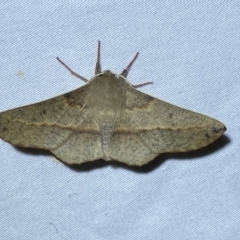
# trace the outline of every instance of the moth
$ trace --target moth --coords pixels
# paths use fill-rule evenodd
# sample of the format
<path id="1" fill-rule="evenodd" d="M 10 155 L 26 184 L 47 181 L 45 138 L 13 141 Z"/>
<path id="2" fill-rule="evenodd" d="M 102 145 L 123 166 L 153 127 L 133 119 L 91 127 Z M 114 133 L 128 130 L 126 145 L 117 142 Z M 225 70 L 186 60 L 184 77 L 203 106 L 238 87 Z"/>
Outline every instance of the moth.
<path id="1" fill-rule="evenodd" d="M 141 166 L 152 160 L 161 153 L 172 152 L 183 152 L 195 150 L 206 146 L 216 140 L 225 132 L 226 128 L 223 123 L 210 117 L 175 106 L 138 91 L 137 88 L 151 83 L 149 82 L 134 86 L 129 83 L 126 77 L 130 68 L 137 57 L 138 53 L 120 75 L 114 73 L 108 70 L 101 72 L 100 59 L 100 41 L 98 41 L 98 51 L 95 72 L 95 76 L 88 80 L 70 69 L 67 65 L 57 58 L 73 75 L 87 83 L 78 89 L 42 102 L 10 110 L 0 113 L 0 138 L 16 146 L 49 150 L 60 160 L 68 164 L 78 164 L 99 159 L 114 160 L 128 164 Z"/>

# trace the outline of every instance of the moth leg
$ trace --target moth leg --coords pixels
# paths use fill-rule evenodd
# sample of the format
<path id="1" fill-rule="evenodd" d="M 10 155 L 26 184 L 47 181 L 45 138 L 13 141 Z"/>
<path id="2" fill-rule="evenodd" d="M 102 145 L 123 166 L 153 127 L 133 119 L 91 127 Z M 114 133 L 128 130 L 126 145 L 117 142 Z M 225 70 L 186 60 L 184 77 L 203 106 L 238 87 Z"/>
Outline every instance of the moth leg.
<path id="1" fill-rule="evenodd" d="M 66 68 L 68 69 L 66 70 L 69 70 L 71 74 L 85 82 L 88 82 L 88 80 L 77 73 L 75 72 L 71 69 L 63 62 L 57 57 L 55 58 Z"/>
<path id="2" fill-rule="evenodd" d="M 101 45 L 100 47 L 100 41 L 98 41 L 98 46 L 97 55 L 97 59 L 95 69 L 95 75 L 96 75 L 101 72 L 100 56 L 100 49 Z"/>
<path id="3" fill-rule="evenodd" d="M 121 75 L 125 77 L 127 77 L 129 71 L 131 67 L 137 58 L 139 54 L 139 52 L 137 52 L 135 56 L 128 65 L 122 72 Z"/>
<path id="4" fill-rule="evenodd" d="M 137 88 L 142 87 L 146 85 L 153 84 L 153 82 L 146 82 L 144 83 L 135 85 L 131 85 L 132 87 Z"/>

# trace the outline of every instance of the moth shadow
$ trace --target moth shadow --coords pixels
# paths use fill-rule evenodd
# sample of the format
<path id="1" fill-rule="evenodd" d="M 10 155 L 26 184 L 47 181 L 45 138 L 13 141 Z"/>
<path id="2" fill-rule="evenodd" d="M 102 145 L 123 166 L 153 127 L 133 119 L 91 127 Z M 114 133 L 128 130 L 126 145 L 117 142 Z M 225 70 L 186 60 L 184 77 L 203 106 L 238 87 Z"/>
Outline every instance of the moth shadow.
<path id="1" fill-rule="evenodd" d="M 215 152 L 219 151 L 231 142 L 231 141 L 226 135 L 222 135 L 221 138 L 207 146 L 203 148 L 196 150 L 179 154 L 179 156 L 175 158 L 179 159 L 188 160 L 200 158 L 214 153 Z M 175 155 L 174 153 L 173 155 Z"/>
<path id="2" fill-rule="evenodd" d="M 25 154 L 35 155 L 48 156 L 53 156 L 49 150 L 38 149 L 30 148 L 24 148 L 16 146 L 13 146 L 16 150 L 21 152 Z"/>
<path id="3" fill-rule="evenodd" d="M 136 172 L 141 173 L 145 173 L 153 171 L 156 168 L 164 162 L 166 160 L 161 158 L 157 161 L 154 160 L 147 164 L 143 166 L 140 166 L 128 165 L 124 163 L 116 161 L 107 161 L 100 159 L 96 161 L 88 162 L 79 165 L 75 164 L 72 165 L 64 164 L 68 167 L 75 171 L 81 172 L 82 171 L 90 171 L 101 168 L 110 167 L 108 166 L 115 168 L 122 168 L 127 170 Z"/>

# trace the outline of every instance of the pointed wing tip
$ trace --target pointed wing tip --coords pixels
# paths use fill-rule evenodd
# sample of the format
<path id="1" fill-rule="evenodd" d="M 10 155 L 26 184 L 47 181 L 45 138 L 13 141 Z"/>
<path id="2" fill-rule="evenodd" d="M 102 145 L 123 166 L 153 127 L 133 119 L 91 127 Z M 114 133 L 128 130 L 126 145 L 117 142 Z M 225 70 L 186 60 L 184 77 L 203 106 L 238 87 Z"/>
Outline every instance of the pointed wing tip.
<path id="1" fill-rule="evenodd" d="M 223 132 L 227 131 L 227 127 L 223 124 Z"/>
<path id="2" fill-rule="evenodd" d="M 221 122 L 220 122 L 213 128 L 213 131 L 215 134 L 219 135 L 219 138 L 222 134 L 223 136 L 223 134 L 227 129 L 225 125 Z"/>

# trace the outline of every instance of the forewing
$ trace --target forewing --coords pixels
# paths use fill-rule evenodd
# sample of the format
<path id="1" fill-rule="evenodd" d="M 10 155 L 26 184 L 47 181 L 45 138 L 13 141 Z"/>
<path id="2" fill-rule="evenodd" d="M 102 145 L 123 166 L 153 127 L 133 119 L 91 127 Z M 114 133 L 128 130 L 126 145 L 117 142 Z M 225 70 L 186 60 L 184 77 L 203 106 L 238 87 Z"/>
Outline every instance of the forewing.
<path id="1" fill-rule="evenodd" d="M 79 89 L 51 99 L 38 103 L 10 110 L 0 113 L 0 137 L 6 141 L 17 146 L 51 150 L 59 159 L 68 163 L 79 163 L 97 159 L 101 157 L 100 146 L 100 135 L 98 127 L 92 119 L 87 106 L 89 85 L 87 84 Z"/>
<path id="2" fill-rule="evenodd" d="M 141 165 L 145 164 L 157 156 L 158 154 L 166 152 L 182 152 L 189 151 L 201 148 L 211 143 L 221 136 L 226 129 L 222 123 L 212 118 L 184 109 L 178 107 L 147 95 L 131 87 L 129 87 L 126 92 L 127 101 L 125 113 L 117 124 L 112 139 L 111 152 L 110 156 L 114 159 L 132 165 Z"/>

